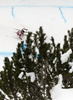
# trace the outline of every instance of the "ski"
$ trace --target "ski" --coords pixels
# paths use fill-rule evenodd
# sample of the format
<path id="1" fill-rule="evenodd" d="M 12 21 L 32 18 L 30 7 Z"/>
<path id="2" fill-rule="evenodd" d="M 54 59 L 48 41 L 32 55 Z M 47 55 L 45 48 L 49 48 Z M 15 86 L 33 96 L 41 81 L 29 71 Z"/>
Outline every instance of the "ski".
<path id="1" fill-rule="evenodd" d="M 23 28 L 22 27 L 23 30 L 27 30 L 29 29 Z M 20 29 L 14 28 L 16 30 L 20 30 Z"/>
<path id="2" fill-rule="evenodd" d="M 12 37 L 13 38 L 20 40 L 22 40 L 22 38 Z"/>

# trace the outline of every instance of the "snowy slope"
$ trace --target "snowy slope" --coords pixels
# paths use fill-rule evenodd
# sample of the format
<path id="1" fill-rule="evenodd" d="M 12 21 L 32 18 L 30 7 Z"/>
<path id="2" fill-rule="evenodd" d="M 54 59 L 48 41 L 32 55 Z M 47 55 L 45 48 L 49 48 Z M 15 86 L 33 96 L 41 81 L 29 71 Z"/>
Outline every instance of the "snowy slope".
<path id="1" fill-rule="evenodd" d="M 68 7 L 68 6 L 72 6 L 73 2 L 72 0 L 47 0 L 43 1 L 45 0 L 40 0 L 40 2 L 39 2 L 36 0 L 17 0 L 19 1 L 15 0 L 4 0 L 0 1 L 0 31 L 0 43 L 4 45 L 1 45 L 0 51 L 14 51 L 15 48 L 18 41 L 19 40 L 17 40 L 13 38 L 15 36 L 16 37 L 15 31 L 16 32 L 15 28 L 21 29 L 22 27 L 22 25 L 27 28 L 28 28 L 29 31 L 33 31 L 33 32 L 37 30 L 38 30 L 39 26 L 43 26 L 43 28 L 45 32 L 49 37 L 53 35 L 55 38 L 56 43 L 58 42 L 63 43 L 63 36 L 68 33 L 67 32 L 68 28 L 70 30 L 73 26 L 73 18 L 72 11 L 73 13 L 73 8 Z M 61 7 L 64 5 L 66 7 Z M 41 4 L 40 5 L 40 6 L 37 5 Z M 45 4 L 44 5 L 44 6 L 41 5 Z M 20 6 L 17 6 L 18 5 Z M 33 5 L 35 6 L 32 6 Z M 50 5 L 52 6 L 49 6 Z M 43 7 L 40 7 L 41 6 Z M 11 48 L 8 48 L 9 47 Z"/>
<path id="2" fill-rule="evenodd" d="M 27 5 L 63 5 L 66 6 L 64 5 L 68 6 L 67 5 L 71 6 L 72 5 L 73 7 L 72 3 L 73 5 L 73 0 L 1 0 L 0 3 L 1 6 L 7 5 L 5 6 L 10 5 L 24 5 L 22 4 Z"/>
<path id="3" fill-rule="evenodd" d="M 62 75 L 59 75 L 59 80 L 58 84 L 54 87 L 52 89 L 50 92 L 52 97 L 52 100 L 73 100 L 73 89 L 62 89 Z"/>

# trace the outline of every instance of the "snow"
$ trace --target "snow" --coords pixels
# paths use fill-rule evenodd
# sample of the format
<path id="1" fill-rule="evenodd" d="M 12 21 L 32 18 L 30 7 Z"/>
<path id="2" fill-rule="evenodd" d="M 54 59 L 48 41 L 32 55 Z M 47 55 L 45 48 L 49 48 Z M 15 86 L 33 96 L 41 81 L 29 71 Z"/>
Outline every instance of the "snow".
<path id="1" fill-rule="evenodd" d="M 18 77 L 19 78 L 21 79 L 24 74 L 25 73 L 21 72 Z"/>
<path id="2" fill-rule="evenodd" d="M 26 76 L 29 77 L 30 77 L 30 81 L 33 82 L 35 81 L 35 74 L 36 73 L 32 72 L 27 73 L 26 71 Z M 18 78 L 23 79 L 25 79 L 25 75 L 23 78 L 24 73 L 22 72 L 21 72 L 18 77 Z"/>
<path id="3" fill-rule="evenodd" d="M 10 99 L 0 88 L 0 92 L 5 96 L 5 100 L 9 100 Z"/>
<path id="4" fill-rule="evenodd" d="M 73 71 L 73 62 L 69 62 L 69 64 L 71 67 L 70 71 L 68 72 L 72 73 Z"/>
<path id="5" fill-rule="evenodd" d="M 20 29 L 24 27 L 28 28 L 28 30 L 34 32 L 38 30 L 39 26 L 43 26 L 44 31 L 46 34 L 48 38 L 47 41 L 49 41 L 49 39 L 52 35 L 55 39 L 55 42 L 58 43 L 60 42 L 62 47 L 63 41 L 64 34 L 65 35 L 67 35 L 67 30 L 71 30 L 71 29 L 73 26 L 73 0 L 0 0 L 0 70 L 3 70 L 1 66 L 5 65 L 3 63 L 4 57 L 8 56 L 9 58 L 13 55 L 10 54 L 13 52 L 15 52 L 17 44 L 17 43 L 21 41 L 22 40 L 17 39 L 16 31 L 18 31 L 15 29 Z M 62 78 L 60 74 L 59 79 L 59 81 L 57 85 L 56 86 L 52 88 L 51 92 L 52 100 L 73 100 L 73 89 L 62 89 Z M 61 59 L 62 63 L 66 62 L 71 52 L 72 52 L 71 49 L 66 52 L 66 53 L 61 56 Z M 35 81 L 35 73 L 33 72 L 31 73 L 26 73 L 27 76 L 30 77 L 32 83 L 33 82 Z M 72 69 L 69 71 L 72 72 L 73 70 L 73 65 L 71 62 L 70 64 L 72 67 Z M 20 73 L 19 76 L 20 79 L 24 73 Z"/>
<path id="6" fill-rule="evenodd" d="M 31 82 L 34 82 L 35 80 L 35 73 L 34 72 L 30 72 L 25 74 L 27 75 L 25 76 L 30 77 Z"/>
<path id="7" fill-rule="evenodd" d="M 21 100 L 22 98 L 21 92 L 20 94 L 18 91 L 17 96 L 20 97 Z"/>
<path id="8" fill-rule="evenodd" d="M 69 57 L 72 52 L 72 50 L 70 48 L 66 53 L 62 54 L 61 57 L 62 64 L 66 62 L 67 62 L 67 61 Z"/>
<path id="9" fill-rule="evenodd" d="M 62 75 L 59 76 L 59 81 L 57 85 L 55 87 L 54 86 L 50 92 L 52 97 L 52 100 L 73 100 L 73 89 L 62 89 Z"/>

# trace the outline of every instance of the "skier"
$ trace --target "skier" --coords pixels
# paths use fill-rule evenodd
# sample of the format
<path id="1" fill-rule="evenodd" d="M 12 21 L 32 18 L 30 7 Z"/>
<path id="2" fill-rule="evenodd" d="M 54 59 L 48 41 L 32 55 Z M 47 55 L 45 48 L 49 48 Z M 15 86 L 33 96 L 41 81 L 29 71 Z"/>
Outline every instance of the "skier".
<path id="1" fill-rule="evenodd" d="M 20 37 L 24 36 L 24 31 L 25 33 L 24 29 L 25 28 L 22 29 L 17 31 L 17 34 L 22 41 L 22 38 Z M 25 30 L 27 30 L 26 28 Z"/>

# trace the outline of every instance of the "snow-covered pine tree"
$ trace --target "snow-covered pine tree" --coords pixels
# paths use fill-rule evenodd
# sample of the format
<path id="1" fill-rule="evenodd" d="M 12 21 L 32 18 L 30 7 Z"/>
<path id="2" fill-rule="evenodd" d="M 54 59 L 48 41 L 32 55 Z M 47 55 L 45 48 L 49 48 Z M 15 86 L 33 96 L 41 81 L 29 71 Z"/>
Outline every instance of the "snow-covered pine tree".
<path id="1" fill-rule="evenodd" d="M 73 61 L 73 27 L 70 32 L 70 30 L 68 30 L 68 39 L 70 47 L 72 51 L 72 55 L 71 53 L 69 60 L 72 61 Z"/>
<path id="2" fill-rule="evenodd" d="M 68 31 L 68 37 L 66 35 L 64 36 L 64 44 L 63 44 L 63 48 L 61 50 L 62 51 L 62 54 L 61 54 L 62 55 L 61 58 L 63 58 L 63 62 L 61 63 L 60 71 L 63 77 L 63 85 L 64 85 L 64 88 L 70 88 L 73 87 L 73 78 L 72 78 L 73 73 L 72 72 L 70 73 L 70 69 L 71 69 L 71 67 L 69 63 L 72 62 L 72 59 L 73 59 L 73 54 L 71 53 L 71 50 L 73 52 L 72 48 L 73 49 L 72 43 L 73 44 L 73 30 L 71 30 L 71 32 L 70 31 Z M 66 56 L 65 58 L 64 56 Z M 70 55 L 69 52 L 70 52 Z M 66 58 L 66 61 L 65 61 Z M 64 56 L 63 56 L 64 55 Z M 63 57 L 62 56 L 63 56 Z M 63 57 L 64 57 L 64 58 Z M 61 60 L 62 60 L 62 59 Z"/>
<path id="3" fill-rule="evenodd" d="M 16 50 L 16 51 L 11 58 L 13 58 L 10 60 L 6 57 L 4 61 L 4 67 L 3 65 L 4 70 L 0 72 L 0 87 L 5 94 L 9 97 L 9 100 L 12 100 L 14 97 L 14 100 L 46 100 L 50 98 L 49 92 L 50 88 L 50 86 L 48 82 L 49 82 L 48 80 L 49 76 L 48 76 L 49 74 L 47 69 L 48 67 L 48 57 L 47 52 L 49 49 L 50 45 L 45 42 L 45 33 L 44 35 L 43 30 L 41 26 L 39 29 L 39 31 L 34 34 L 32 32 L 28 32 L 27 36 L 26 37 L 25 43 L 26 45 L 26 49 L 23 48 L 23 46 L 24 42 L 18 43 Z M 36 59 L 36 55 L 37 53 L 38 57 Z"/>
<path id="4" fill-rule="evenodd" d="M 70 46 L 70 47 L 72 50 L 73 53 L 73 27 L 70 32 L 68 29 L 69 42 Z"/>
<path id="5" fill-rule="evenodd" d="M 51 100 L 50 93 L 50 89 L 57 84 L 58 80 L 57 79 L 59 74 L 62 74 L 63 76 L 63 83 L 65 88 L 68 88 L 66 87 L 71 86 L 72 88 L 73 84 L 72 77 L 73 73 L 69 73 L 70 69 L 69 61 L 72 61 L 73 57 L 71 56 L 66 62 L 62 63 L 61 59 L 61 55 L 62 49 L 65 54 L 70 46 L 71 50 L 72 50 L 72 44 L 71 42 L 72 38 L 70 34 L 72 34 L 72 32 L 69 32 L 69 41 L 68 41 L 66 36 L 65 35 L 63 49 L 62 48 L 61 48 L 59 43 L 56 45 L 53 37 L 51 37 L 51 41 L 50 43 L 46 42 L 46 35 L 43 31 L 42 26 L 41 28 L 40 26 L 39 31 L 37 31 L 33 34 L 32 32 L 28 32 L 27 37 L 26 35 L 25 41 L 23 41 L 17 45 L 16 51 L 11 58 L 12 58 L 10 61 L 8 57 L 5 58 L 4 63 L 3 70 L 4 68 L 4 70 L 0 72 L 0 89 L 10 98 L 5 100 L 12 100 L 14 97 L 14 100 L 46 100 L 50 99 Z M 2 98 L 1 100 L 5 98 L 5 96 L 1 91 L 0 98 Z M 23 47 L 24 43 L 26 46 L 26 48 Z M 69 42 L 69 47 L 66 45 L 68 45 Z"/>
<path id="6" fill-rule="evenodd" d="M 36 83 L 36 70 L 37 62 L 36 58 L 37 60 L 36 55 L 36 50 L 34 49 L 36 49 L 34 41 L 34 34 L 33 34 L 30 32 L 28 32 L 28 35 L 27 35 L 25 43 L 26 43 L 26 49 L 22 49 L 23 51 L 23 55 L 24 63 L 25 73 L 27 73 L 26 77 L 27 75 L 27 83 L 26 81 L 27 87 L 26 85 L 27 93 L 26 100 L 44 100 L 44 99 L 40 90 L 40 86 Z M 29 73 L 34 73 L 35 79 L 32 83 L 31 81 L 31 77 L 34 77 L 27 74 L 31 74 Z M 22 44 L 23 46 L 23 43 Z"/>
<path id="7" fill-rule="evenodd" d="M 35 40 L 35 45 L 38 52 L 37 64 L 36 69 L 36 77 L 37 83 L 40 87 L 40 91 L 41 91 L 44 98 L 44 100 L 48 100 L 46 99 L 50 98 L 50 95 L 48 91 L 50 90 L 50 86 L 49 81 L 50 83 L 48 68 L 49 70 L 48 66 L 49 68 L 48 62 L 49 58 L 48 60 L 49 56 L 48 58 L 49 54 L 48 51 L 50 51 L 50 43 L 46 43 L 45 39 L 46 41 L 46 35 L 43 31 L 42 26 L 41 28 L 40 26 L 39 31 L 36 32 L 35 37 L 36 37 Z"/>
<path id="8" fill-rule="evenodd" d="M 16 81 L 15 80 L 13 68 L 13 62 L 11 61 L 6 57 L 4 61 L 4 67 L 3 65 L 4 71 L 1 71 L 0 74 L 0 88 L 7 96 L 8 94 L 8 97 L 12 99 L 13 98 L 16 100 L 17 100 L 17 98 L 16 94 L 18 90 L 17 85 L 15 83 Z M 6 100 L 7 100 L 7 99 L 6 98 Z"/>
<path id="9" fill-rule="evenodd" d="M 70 47 L 69 46 L 69 42 L 67 38 L 67 35 L 64 36 L 64 41 L 62 53 L 64 53 L 68 51 Z"/>
<path id="10" fill-rule="evenodd" d="M 62 49 L 65 50 L 67 49 L 67 51 L 63 52 L 66 53 L 68 50 L 71 49 L 72 53 L 70 53 L 70 55 L 69 55 L 68 60 L 65 63 L 63 63 L 63 66 L 62 65 L 63 69 L 65 70 L 63 71 L 63 83 L 65 88 L 73 88 L 73 77 L 72 76 L 73 76 L 73 72 L 69 70 L 71 69 L 72 65 L 70 65 L 70 63 L 73 63 L 73 27 L 70 32 L 70 30 L 68 30 L 68 40 L 67 40 L 67 43 L 64 44 L 64 45 L 67 45 L 65 48 Z M 67 39 L 67 36 L 66 39 Z M 68 43 L 68 44 L 67 43 Z"/>
<path id="11" fill-rule="evenodd" d="M 30 32 L 29 31 L 25 41 L 26 47 L 26 49 L 23 48 L 23 46 L 24 42 L 18 44 L 17 50 L 16 53 L 15 52 L 12 58 L 13 63 L 14 62 L 15 69 L 15 73 L 16 81 L 18 82 L 16 82 L 20 91 L 20 92 L 22 99 L 20 100 L 38 100 L 36 99 L 41 100 L 39 99 L 44 100 L 43 96 L 42 98 L 42 94 L 40 90 L 39 92 L 40 88 L 36 83 L 34 78 L 34 80 L 33 81 L 33 77 L 35 78 L 35 69 L 36 65 L 35 58 L 36 60 L 35 49 L 34 49 L 35 47 L 33 42 L 32 33 Z"/>

